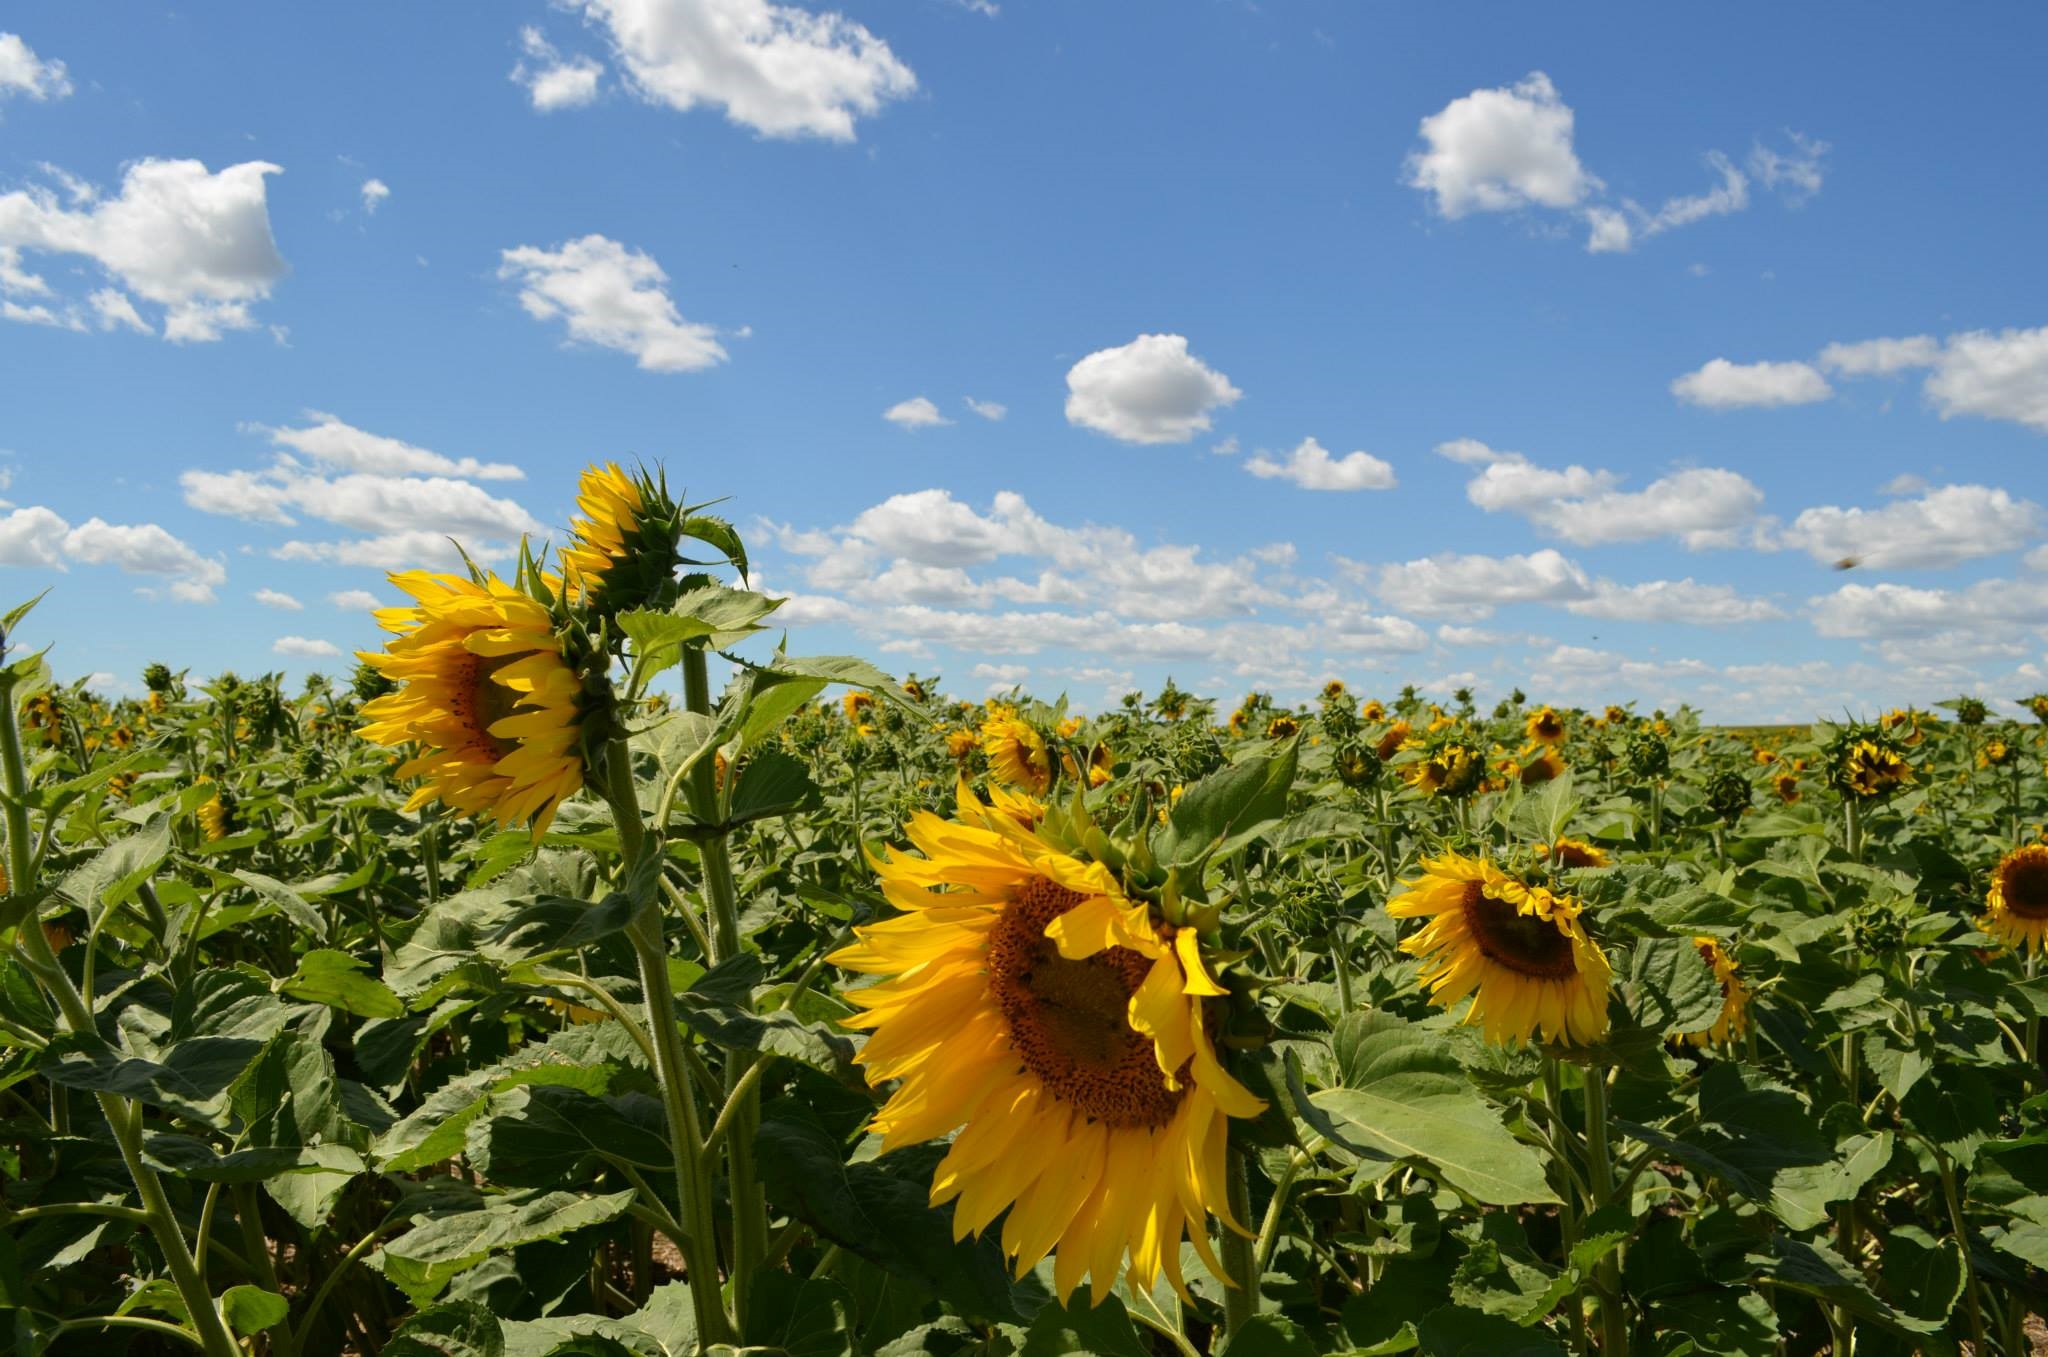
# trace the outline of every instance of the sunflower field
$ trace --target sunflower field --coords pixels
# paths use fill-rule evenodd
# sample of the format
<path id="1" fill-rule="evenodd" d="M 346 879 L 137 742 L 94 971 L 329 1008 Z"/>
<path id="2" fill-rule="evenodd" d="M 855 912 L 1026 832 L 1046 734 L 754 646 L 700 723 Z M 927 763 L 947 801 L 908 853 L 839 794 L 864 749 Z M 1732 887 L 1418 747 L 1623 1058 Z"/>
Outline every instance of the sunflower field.
<path id="1" fill-rule="evenodd" d="M 2037 722 L 1999 722 L 1978 698 L 1798 729 L 1710 729 L 1688 711 L 1586 710 L 1329 687 L 1298 708 L 1256 692 L 1229 708 L 1167 686 L 1090 715 L 1022 693 L 970 704 L 852 657 L 803 655 L 727 520 L 674 498 L 658 472 L 590 470 L 568 546 L 528 548 L 508 574 L 403 572 L 352 677 L 307 683 L 148 671 L 141 701 L 54 684 L 30 604 L 1 618 L 0 1321 L 18 1354 L 507 1357 L 1394 1354 L 2026 1354 L 2048 1337 L 2048 1083 L 2039 1051 L 2048 914 L 2048 695 L 2025 699 Z"/>

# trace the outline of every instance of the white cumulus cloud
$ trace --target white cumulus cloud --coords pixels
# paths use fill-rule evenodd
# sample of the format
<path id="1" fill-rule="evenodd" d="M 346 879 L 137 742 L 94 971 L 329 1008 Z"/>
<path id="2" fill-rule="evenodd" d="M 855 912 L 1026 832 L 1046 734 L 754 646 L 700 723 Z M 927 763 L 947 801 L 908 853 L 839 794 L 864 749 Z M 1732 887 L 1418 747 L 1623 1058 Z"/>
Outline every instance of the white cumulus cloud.
<path id="1" fill-rule="evenodd" d="M 524 470 L 513 464 L 480 461 L 472 457 L 452 458 L 392 437 L 372 433 L 350 425 L 333 414 L 307 410 L 303 427 L 250 426 L 268 436 L 273 444 L 335 469 L 384 475 L 427 474 L 486 480 L 523 479 Z"/>
<path id="2" fill-rule="evenodd" d="M 69 96 L 72 91 L 65 64 L 61 60 L 40 58 L 19 35 L 0 31 L 0 100 L 17 95 L 38 101 Z"/>
<path id="3" fill-rule="evenodd" d="M 993 401 L 978 400 L 972 397 L 964 397 L 964 402 L 973 413 L 987 420 L 994 421 L 1001 421 L 1007 414 L 1007 405 Z"/>
<path id="4" fill-rule="evenodd" d="M 1069 395 L 1064 409 L 1069 422 L 1133 444 L 1184 443 L 1211 428 L 1210 411 L 1232 404 L 1243 394 L 1228 379 L 1189 352 L 1188 339 L 1178 334 L 1144 334 L 1127 344 L 1090 353 L 1074 365 L 1067 375 Z"/>
<path id="5" fill-rule="evenodd" d="M 50 188 L 37 184 L 0 195 L 0 292 L 50 296 L 49 284 L 21 266 L 25 254 L 71 255 L 91 260 L 126 291 L 163 308 L 162 335 L 174 342 L 211 342 L 227 331 L 256 326 L 251 306 L 267 297 L 286 271 L 270 229 L 265 177 L 282 171 L 274 164 L 252 160 L 211 173 L 200 161 L 144 159 L 127 166 L 119 194 L 67 208 Z M 124 323 L 135 308 L 95 299 L 93 308 Z"/>
<path id="6" fill-rule="evenodd" d="M 1254 455 L 1244 467 L 1252 475 L 1265 479 L 1285 479 L 1304 489 L 1318 491 L 1391 490 L 1396 484 L 1395 472 L 1389 463 L 1361 449 L 1336 458 L 1313 437 L 1307 437 L 1280 461 L 1262 452 Z"/>
<path id="7" fill-rule="evenodd" d="M 1781 537 L 1785 546 L 1806 551 L 1817 561 L 1828 562 L 1853 558 L 1860 566 L 1872 568 L 1933 568 L 2025 548 L 2039 533 L 2043 518 L 2039 506 L 1999 488 L 1971 484 L 1944 486 L 1877 508 L 1818 506 L 1802 511 Z"/>
<path id="8" fill-rule="evenodd" d="M 2048 433 L 2048 326 L 2029 330 L 1977 331 L 1951 336 L 1935 368 L 1925 382 L 1924 392 L 1943 418 L 1968 415 L 2012 421 Z"/>
<path id="9" fill-rule="evenodd" d="M 896 403 L 884 412 L 882 417 L 886 420 L 908 430 L 945 425 L 952 423 L 940 411 L 934 402 L 923 396 L 917 396 Z"/>
<path id="10" fill-rule="evenodd" d="M 518 282 L 520 305 L 536 320 L 564 320 L 570 339 L 633 354 L 642 369 L 660 372 L 696 371 L 726 361 L 727 353 L 712 326 L 684 320 L 664 287 L 669 278 L 649 255 L 593 233 L 550 250 L 526 245 L 503 251 L 499 277 Z"/>
<path id="11" fill-rule="evenodd" d="M 1739 364 L 1717 357 L 1696 370 L 1672 381 L 1670 389 L 1681 401 L 1713 409 L 1792 406 L 1823 401 L 1833 394 L 1830 386 L 1818 370 L 1803 362 L 1762 362 Z"/>
<path id="12" fill-rule="evenodd" d="M 1475 211 L 1508 211 L 1532 205 L 1561 209 L 1575 207 L 1599 190 L 1602 184 L 1579 160 L 1573 145 L 1574 116 L 1546 74 L 1535 71 L 1511 87 L 1473 90 L 1420 121 L 1422 145 L 1408 158 L 1406 183 L 1431 195 L 1437 212 L 1454 219 Z"/>
<path id="13" fill-rule="evenodd" d="M 722 109 L 730 120 L 768 136 L 853 139 L 857 117 L 876 114 L 887 101 L 909 96 L 917 87 L 916 77 L 883 40 L 845 15 L 758 0 L 569 0 L 607 34 L 630 88 L 644 99 L 684 112 L 703 104 Z"/>
<path id="14" fill-rule="evenodd" d="M 359 589 L 350 589 L 332 592 L 327 595 L 327 601 L 336 608 L 349 611 L 364 611 L 373 610 L 383 606 L 383 601 L 370 591 Z"/>
<path id="15" fill-rule="evenodd" d="M 562 56 L 536 26 L 527 26 L 521 29 L 520 39 L 523 57 L 511 73 L 511 80 L 526 88 L 534 108 L 542 112 L 585 105 L 597 98 L 603 71 L 602 63 L 586 55 Z"/>
<path id="16" fill-rule="evenodd" d="M 288 593 L 265 587 L 255 591 L 252 596 L 258 603 L 264 606 L 287 611 L 303 611 L 304 605 L 295 597 Z"/>
<path id="17" fill-rule="evenodd" d="M 384 181 L 373 177 L 363 182 L 360 188 L 360 193 L 365 214 L 374 214 L 383 201 L 390 197 L 391 191 Z"/>
<path id="18" fill-rule="evenodd" d="M 293 635 L 277 638 L 272 647 L 273 652 L 281 655 L 303 658 L 336 658 L 342 653 L 332 642 Z"/>
<path id="19" fill-rule="evenodd" d="M 1823 348 L 1816 361 L 1823 369 L 1845 376 L 1890 375 L 1907 369 L 1931 367 L 1939 359 L 1941 343 L 1931 336 L 1919 335 L 1900 338 L 1882 338 L 1850 343 L 1832 343 Z"/>

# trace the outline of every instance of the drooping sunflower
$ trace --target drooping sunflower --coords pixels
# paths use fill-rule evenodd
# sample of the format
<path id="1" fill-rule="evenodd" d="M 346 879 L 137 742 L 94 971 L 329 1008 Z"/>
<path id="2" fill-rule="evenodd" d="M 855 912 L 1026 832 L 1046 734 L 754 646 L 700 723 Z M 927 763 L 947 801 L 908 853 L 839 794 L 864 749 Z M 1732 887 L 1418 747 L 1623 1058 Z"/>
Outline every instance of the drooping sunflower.
<path id="1" fill-rule="evenodd" d="M 1544 749 L 1540 754 L 1521 763 L 1518 768 L 1519 781 L 1525 786 L 1539 785 L 1553 780 L 1566 772 L 1566 765 L 1560 752 L 1554 747 Z"/>
<path id="2" fill-rule="evenodd" d="M 1369 723 L 1377 723 L 1383 721 L 1386 716 L 1386 711 L 1382 702 L 1377 699 L 1369 699 L 1363 703 L 1360 712 L 1361 721 Z"/>
<path id="3" fill-rule="evenodd" d="M 1525 724 L 1525 731 L 1528 739 L 1538 744 L 1555 745 L 1563 741 L 1566 732 L 1564 720 L 1552 707 L 1545 705 L 1529 715 Z"/>
<path id="4" fill-rule="evenodd" d="M 1288 714 L 1280 714 L 1273 717 L 1268 723 L 1265 736 L 1270 739 L 1287 739 L 1298 733 L 1300 727 L 1297 718 Z"/>
<path id="5" fill-rule="evenodd" d="M 2038 954 L 2048 943 L 2048 844 L 2030 844 L 2007 854 L 1996 867 L 1987 896 L 1987 913 L 1978 920 L 1978 926 L 2010 947 Z"/>
<path id="6" fill-rule="evenodd" d="M 872 1033 L 858 1057 L 872 1085 L 901 1080 L 873 1123 L 886 1152 L 961 1128 L 933 1177 L 931 1201 L 954 1202 L 955 1238 L 984 1231 L 1007 1209 L 1000 1240 L 1019 1277 L 1053 1252 L 1055 1289 L 1064 1300 L 1087 1277 L 1096 1304 L 1114 1287 L 1127 1262 L 1133 1284 L 1148 1289 L 1162 1274 L 1185 1295 L 1178 1254 L 1185 1236 L 1217 1277 L 1226 1277 L 1205 1235 L 1209 1213 L 1243 1231 L 1227 1205 L 1224 1171 L 1229 1119 L 1257 1116 L 1265 1105 L 1222 1068 L 1212 1043 L 1210 1001 L 1226 993 L 1213 977 L 1195 930 L 1157 923 L 1145 902 L 1129 900 L 1105 865 L 1079 860 L 1005 809 L 981 805 L 963 784 L 955 820 L 919 813 L 905 830 L 921 857 L 895 851 L 875 864 L 885 896 L 902 914 L 856 930 L 859 939 L 830 958 L 845 968 L 888 978 L 846 996 L 864 1012 L 847 1021 Z"/>
<path id="7" fill-rule="evenodd" d="M 1422 876 L 1406 881 L 1385 907 L 1394 918 L 1428 918 L 1428 925 L 1402 942 L 1401 949 L 1424 960 L 1419 980 L 1434 1006 L 1448 1007 L 1471 995 L 1465 1022 L 1481 1024 L 1487 1041 L 1497 1044 L 1522 1044 L 1540 1032 L 1543 1040 L 1566 1045 L 1593 1043 L 1606 1033 L 1611 970 L 1603 951 L 1582 927 L 1578 901 L 1506 875 L 1491 862 L 1451 853 L 1421 863 Z"/>
<path id="8" fill-rule="evenodd" d="M 207 842 L 217 842 L 226 838 L 239 828 L 236 817 L 236 800 L 232 794 L 224 789 L 220 789 L 197 809 L 197 819 Z"/>
<path id="9" fill-rule="evenodd" d="M 2048 693 L 2038 693 L 2019 700 L 2021 705 L 2031 712 L 2038 721 L 2048 725 Z"/>
<path id="10" fill-rule="evenodd" d="M 1566 836 L 1559 836 L 1555 843 L 1548 844 L 1540 843 L 1536 846 L 1537 855 L 1550 861 L 1554 866 L 1566 869 L 1603 868 L 1610 865 L 1610 855 L 1603 849 L 1586 841 Z"/>
<path id="11" fill-rule="evenodd" d="M 1383 761 L 1389 760 L 1404 746 L 1411 736 L 1411 724 L 1404 719 L 1395 722 L 1382 734 L 1374 748 L 1376 756 Z"/>
<path id="12" fill-rule="evenodd" d="M 1679 1034 L 1673 1039 L 1693 1046 L 1724 1045 L 1741 1037 L 1747 1029 L 1750 993 L 1738 975 L 1739 965 L 1714 938 L 1702 935 L 1692 938 L 1703 964 L 1710 967 L 1722 993 L 1722 1006 L 1714 1022 L 1707 1029 Z"/>
<path id="13" fill-rule="evenodd" d="M 391 575 L 391 583 L 417 600 L 414 606 L 378 610 L 378 622 L 395 635 L 384 652 L 359 652 L 359 658 L 402 686 L 364 705 L 359 735 L 379 745 L 419 744 L 420 751 L 397 768 L 398 777 L 427 779 L 404 806 L 409 812 L 437 798 L 462 815 L 486 815 L 501 824 L 530 823 L 536 838 L 545 833 L 561 802 L 583 786 L 581 681 L 566 659 L 547 610 L 537 600 L 491 575 L 479 583 L 451 575 L 414 571 Z"/>
<path id="14" fill-rule="evenodd" d="M 1626 726 L 1631 719 L 1630 714 L 1625 708 L 1618 705 L 1610 705 L 1606 707 L 1603 720 L 1607 726 Z"/>
<path id="15" fill-rule="evenodd" d="M 1028 722 L 1014 715 L 994 715 L 980 726 L 980 740 L 993 776 L 1002 783 L 1020 788 L 1034 796 L 1043 796 L 1050 784 L 1052 768 L 1044 736 Z"/>

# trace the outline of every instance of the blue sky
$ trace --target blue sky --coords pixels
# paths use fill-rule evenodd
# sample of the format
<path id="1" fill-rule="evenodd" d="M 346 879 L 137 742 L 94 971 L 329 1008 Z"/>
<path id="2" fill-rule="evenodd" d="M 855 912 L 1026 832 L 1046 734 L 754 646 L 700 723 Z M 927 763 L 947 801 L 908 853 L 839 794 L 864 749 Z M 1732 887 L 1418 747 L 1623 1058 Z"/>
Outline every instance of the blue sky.
<path id="1" fill-rule="evenodd" d="M 2022 7 L 1964 26 L 1922 7 L 1730 10 L 1714 21 L 1646 8 L 899 2 L 800 7 L 741 0 L 121 8 L 19 0 L 0 29 L 0 594 L 53 590 L 35 623 L 61 673 L 131 686 L 145 663 L 300 674 L 376 640 L 364 596 L 391 597 L 382 568 L 428 563 L 447 532 L 485 549 L 559 530 L 589 458 L 658 458 L 696 496 L 730 496 L 800 650 L 861 652 L 972 697 L 1016 681 L 1093 707 L 1166 676 L 1227 700 L 1256 685 L 1295 699 L 1334 675 L 1379 694 L 1409 683 L 1580 701 L 1692 702 L 1719 719 L 1770 719 L 2048 686 L 2048 515 L 2035 502 L 2048 415 L 2048 301 L 2039 285 L 2043 95 L 2035 66 L 2048 16 Z"/>

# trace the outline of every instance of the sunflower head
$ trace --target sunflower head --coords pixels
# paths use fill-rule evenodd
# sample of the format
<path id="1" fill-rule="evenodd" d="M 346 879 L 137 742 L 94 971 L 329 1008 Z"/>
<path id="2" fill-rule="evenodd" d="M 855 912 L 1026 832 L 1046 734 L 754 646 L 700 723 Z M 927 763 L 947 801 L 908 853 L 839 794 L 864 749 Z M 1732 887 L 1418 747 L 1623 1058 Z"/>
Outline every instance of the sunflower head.
<path id="1" fill-rule="evenodd" d="M 852 689 L 842 695 L 841 702 L 844 713 L 849 721 L 857 724 L 867 719 L 868 715 L 875 706 L 875 699 L 871 693 L 860 689 Z"/>
<path id="2" fill-rule="evenodd" d="M 980 739 L 976 731 L 962 728 L 951 731 L 945 736 L 948 755 L 957 761 L 964 761 L 980 748 Z"/>
<path id="3" fill-rule="evenodd" d="M 1864 726 L 1844 728 L 1828 746 L 1830 780 L 1845 797 L 1860 800 L 1874 800 L 1886 797 L 1915 781 L 1914 771 L 1900 750 L 1898 737 L 1879 728 Z"/>
<path id="4" fill-rule="evenodd" d="M 1988 768 L 2002 768 L 2013 764 L 2017 758 L 2017 750 L 2004 739 L 1994 737 L 1987 741 L 1979 753 L 1979 765 Z"/>
<path id="5" fill-rule="evenodd" d="M 1623 706 L 1609 704 L 1606 708 L 1603 719 L 1605 724 L 1609 726 L 1622 727 L 1627 725 L 1631 719 L 1630 714 Z"/>
<path id="6" fill-rule="evenodd" d="M 231 792 L 223 788 L 216 790 L 212 797 L 201 805 L 197 812 L 197 818 L 207 842 L 216 842 L 226 838 L 240 827 L 237 817 L 238 802 Z"/>
<path id="7" fill-rule="evenodd" d="M 1608 1030 L 1607 1002 L 1612 972 L 1602 949 L 1584 930 L 1578 901 L 1507 875 L 1489 861 L 1449 853 L 1421 863 L 1422 875 L 1404 882 L 1385 907 L 1395 919 L 1426 919 L 1425 927 L 1402 942 L 1401 949 L 1423 961 L 1418 980 L 1434 1006 L 1449 1007 L 1470 996 L 1465 1022 L 1481 1025 L 1488 1042 L 1517 1046 L 1536 1038 L 1566 1046 L 1597 1042 Z"/>
<path id="8" fill-rule="evenodd" d="M 1127 1271 L 1133 1284 L 1149 1289 L 1161 1275 L 1185 1295 L 1179 1252 L 1185 1238 L 1218 1277 L 1226 1276 L 1207 1243 L 1209 1213 L 1242 1230 L 1228 1205 L 1223 1172 L 1231 1119 L 1257 1116 L 1265 1106 L 1224 1069 L 1211 1034 L 1224 1016 L 1225 991 L 1197 929 L 1166 924 L 1147 902 L 1130 897 L 1106 864 L 1077 855 L 1043 825 L 998 804 L 985 806 L 962 784 L 952 820 L 920 813 L 904 829 L 915 854 L 891 850 L 873 863 L 896 916 L 855 929 L 857 941 L 831 955 L 835 963 L 882 979 L 847 995 L 861 1012 L 847 1023 L 871 1033 L 857 1058 L 872 1085 L 894 1087 L 873 1123 L 885 1151 L 957 1132 L 930 1185 L 933 1204 L 952 1203 L 956 1238 L 990 1229 L 1001 1216 L 1001 1244 L 1020 1277 L 1052 1253 L 1055 1289 L 1064 1300 L 1086 1278 L 1097 1304 Z"/>
<path id="9" fill-rule="evenodd" d="M 1282 713 L 1271 718 L 1266 727 L 1266 737 L 1270 739 L 1287 739 L 1297 734 L 1300 728 L 1299 722 L 1294 716 Z"/>
<path id="10" fill-rule="evenodd" d="M 2004 857 L 1995 869 L 1986 899 L 1988 912 L 1978 920 L 1979 927 L 2009 947 L 2039 954 L 2048 938 L 2048 842 L 2023 846 Z"/>
<path id="11" fill-rule="evenodd" d="M 2048 725 L 2048 693 L 2037 693 L 2028 697 L 2017 700 L 2039 721 Z"/>
<path id="12" fill-rule="evenodd" d="M 1724 768 L 1710 775 L 1705 788 L 1705 797 L 1708 810 L 1725 823 L 1731 825 L 1749 810 L 1753 796 L 1753 788 L 1747 776 L 1732 769 Z"/>
<path id="13" fill-rule="evenodd" d="M 1800 799 L 1801 793 L 1796 774 L 1787 772 L 1775 775 L 1772 779 L 1772 787 L 1775 794 L 1783 804 L 1794 804 Z"/>
<path id="14" fill-rule="evenodd" d="M 1959 698 L 1948 704 L 1955 713 L 1958 722 L 1966 726 L 1979 726 L 1985 723 L 1989 715 L 1987 704 L 1979 698 L 1966 696 Z"/>
<path id="15" fill-rule="evenodd" d="M 1486 772 L 1485 760 L 1477 750 L 1455 739 L 1441 739 L 1430 742 L 1421 759 L 1409 766 L 1406 776 L 1412 785 L 1432 796 L 1454 799 L 1468 797 L 1478 791 Z"/>
<path id="16" fill-rule="evenodd" d="M 1554 747 L 1543 747 L 1539 753 L 1535 745 L 1524 752 L 1524 760 L 1517 765 L 1516 775 L 1523 786 L 1534 786 L 1554 780 L 1566 771 L 1566 765 L 1560 751 Z"/>
<path id="17" fill-rule="evenodd" d="M 1335 749 L 1332 755 L 1333 768 L 1338 778 L 1345 786 L 1358 790 L 1368 789 L 1379 781 L 1383 766 L 1377 755 L 1371 749 L 1347 742 Z"/>
<path id="18" fill-rule="evenodd" d="M 570 543 L 559 553 L 560 575 L 548 583 L 575 603 L 605 616 L 628 609 L 668 606 L 680 591 L 678 572 L 684 566 L 728 563 L 745 575 L 748 566 L 745 549 L 731 523 L 700 511 L 704 506 L 682 506 L 669 494 L 664 473 L 640 468 L 629 474 L 614 462 L 589 466 L 578 480 L 577 503 L 581 513 L 572 520 Z M 681 550 L 685 538 L 700 542 L 716 550 L 720 560 L 707 562 L 686 557 Z"/>
<path id="19" fill-rule="evenodd" d="M 1537 856 L 1547 859 L 1553 866 L 1562 869 L 1604 868 L 1610 864 L 1610 855 L 1603 849 L 1586 841 L 1561 835 L 1554 843 L 1539 843 L 1536 847 Z"/>
<path id="20" fill-rule="evenodd" d="M 1767 766 L 1776 762 L 1778 756 L 1774 751 L 1760 746 L 1753 748 L 1752 757 L 1753 762 L 1760 766 Z"/>
<path id="21" fill-rule="evenodd" d="M 1707 1028 L 1677 1035 L 1672 1039 L 1693 1046 L 1726 1045 L 1740 1038 L 1748 1030 L 1750 993 L 1738 974 L 1739 965 L 1716 939 L 1706 936 L 1695 936 L 1693 942 L 1703 964 L 1710 968 L 1722 994 L 1722 1006 L 1714 1022 Z"/>
<path id="22" fill-rule="evenodd" d="M 1362 704 L 1359 713 L 1360 720 L 1369 723 L 1378 723 L 1386 720 L 1386 710 L 1383 703 L 1377 699 L 1369 699 Z"/>
<path id="23" fill-rule="evenodd" d="M 1664 738 L 1650 728 L 1632 733 L 1628 740 L 1624 757 L 1629 770 L 1639 778 L 1660 778 L 1668 775 L 1670 768 L 1670 749 Z"/>
<path id="24" fill-rule="evenodd" d="M 1394 721 L 1382 734 L 1373 748 L 1377 757 L 1384 761 L 1391 759 L 1411 738 L 1411 723 L 1405 719 Z"/>
<path id="25" fill-rule="evenodd" d="M 1551 707 L 1546 705 L 1528 715 L 1525 724 L 1527 739 L 1538 744 L 1555 745 L 1563 741 L 1566 731 L 1564 719 Z"/>
<path id="26" fill-rule="evenodd" d="M 1342 680 L 1332 679 L 1323 686 L 1320 695 L 1322 702 L 1343 702 L 1348 705 L 1349 695 L 1346 687 Z"/>
<path id="27" fill-rule="evenodd" d="M 979 733 L 981 746 L 987 756 L 991 774 L 998 782 L 1020 789 L 1033 796 L 1044 796 L 1052 781 L 1052 763 L 1044 735 L 1033 725 L 1017 715 L 993 715 L 981 725 Z"/>
<path id="28" fill-rule="evenodd" d="M 391 576 L 391 582 L 414 599 L 413 605 L 381 609 L 377 619 L 394 637 L 382 652 L 361 652 L 358 657 L 397 687 L 363 706 L 361 736 L 382 746 L 413 745 L 416 752 L 398 768 L 399 777 L 425 779 L 404 807 L 408 812 L 437 799 L 459 814 L 488 817 L 504 825 L 529 824 L 536 839 L 545 833 L 562 801 L 585 783 L 586 749 L 610 732 L 601 670 L 586 684 L 586 663 L 575 662 L 551 612 L 536 597 L 489 574 L 476 580 L 415 570 Z"/>

